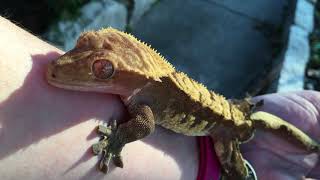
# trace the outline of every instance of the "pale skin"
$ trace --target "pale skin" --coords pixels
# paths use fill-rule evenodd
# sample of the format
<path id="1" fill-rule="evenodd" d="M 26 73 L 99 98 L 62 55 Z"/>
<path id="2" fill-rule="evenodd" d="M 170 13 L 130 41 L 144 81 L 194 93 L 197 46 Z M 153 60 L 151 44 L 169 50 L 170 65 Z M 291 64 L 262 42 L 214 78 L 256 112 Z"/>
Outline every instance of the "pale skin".
<path id="1" fill-rule="evenodd" d="M 4 19 L 0 17 L 0 78 L 0 179 L 48 179 L 139 179 L 143 177 L 147 179 L 163 179 L 164 175 L 169 179 L 195 179 L 198 171 L 197 147 L 195 138 L 176 134 L 158 127 L 155 133 L 142 140 L 126 145 L 122 153 L 124 158 L 125 169 L 111 167 L 109 174 L 105 175 L 96 169 L 98 158 L 90 152 L 91 145 L 98 140 L 97 136 L 93 131 L 97 125 L 113 118 L 120 119 L 126 117 L 125 110 L 119 99 L 115 96 L 103 94 L 68 91 L 52 87 L 47 84 L 44 77 L 45 65 L 50 61 L 58 57 L 63 52 L 26 32 Z M 244 156 L 252 163 L 256 170 L 260 179 L 289 179 L 296 179 L 308 175 L 316 179 L 320 179 L 320 163 L 316 164 L 319 155 L 305 153 L 290 144 L 280 144 L 284 142 L 277 137 L 262 132 L 258 132 L 255 139 L 243 147 Z M 319 111 L 320 107 L 320 94 L 313 92 L 302 92 L 298 94 L 290 94 L 285 96 L 277 95 L 264 96 L 265 102 L 271 102 L 262 107 L 266 111 L 271 112 L 291 122 L 316 139 L 320 139 Z M 291 99 L 295 99 L 299 104 L 304 103 L 304 107 L 294 104 Z M 305 163 L 301 163 L 300 159 L 305 159 Z"/>

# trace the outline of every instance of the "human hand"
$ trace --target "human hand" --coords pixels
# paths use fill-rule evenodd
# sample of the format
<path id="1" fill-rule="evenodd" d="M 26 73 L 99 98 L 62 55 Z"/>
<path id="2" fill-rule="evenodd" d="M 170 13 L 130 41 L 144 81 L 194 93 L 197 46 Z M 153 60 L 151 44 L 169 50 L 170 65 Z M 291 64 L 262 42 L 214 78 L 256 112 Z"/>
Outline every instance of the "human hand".
<path id="1" fill-rule="evenodd" d="M 310 153 L 269 132 L 256 131 L 253 139 L 247 143 L 241 146 L 243 155 L 253 166 L 260 180 L 285 180 L 311 178 L 320 179 L 320 171 L 319 154 L 314 153 Z M 261 96 L 254 98 L 255 102 L 261 99 L 264 99 L 264 105 L 257 110 L 265 111 L 278 116 L 287 121 L 293 124 L 319 142 L 320 138 L 320 93 L 313 91 L 301 91 L 299 92 L 282 94 L 272 94 Z"/>

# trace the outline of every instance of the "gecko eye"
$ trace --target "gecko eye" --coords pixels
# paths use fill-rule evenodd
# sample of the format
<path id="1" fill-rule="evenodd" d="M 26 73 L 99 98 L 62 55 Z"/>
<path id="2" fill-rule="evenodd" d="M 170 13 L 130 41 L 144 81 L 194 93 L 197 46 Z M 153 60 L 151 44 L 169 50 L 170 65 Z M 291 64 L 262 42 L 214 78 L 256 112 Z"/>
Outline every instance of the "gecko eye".
<path id="1" fill-rule="evenodd" d="M 93 63 L 92 67 L 92 71 L 95 77 L 99 79 L 106 79 L 111 78 L 114 73 L 114 69 L 113 65 L 110 61 L 106 60 L 97 60 Z"/>

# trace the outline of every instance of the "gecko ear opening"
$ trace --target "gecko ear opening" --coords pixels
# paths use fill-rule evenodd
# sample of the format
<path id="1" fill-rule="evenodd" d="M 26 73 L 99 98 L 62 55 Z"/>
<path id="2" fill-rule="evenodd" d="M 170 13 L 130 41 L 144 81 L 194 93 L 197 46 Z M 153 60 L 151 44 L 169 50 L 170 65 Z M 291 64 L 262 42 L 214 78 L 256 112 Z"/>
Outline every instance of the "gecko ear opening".
<path id="1" fill-rule="evenodd" d="M 92 65 L 92 72 L 94 76 L 98 79 L 104 79 L 102 80 L 110 79 L 114 74 L 115 70 L 113 64 L 108 60 L 103 59 L 99 59 L 99 60 L 94 61 Z"/>

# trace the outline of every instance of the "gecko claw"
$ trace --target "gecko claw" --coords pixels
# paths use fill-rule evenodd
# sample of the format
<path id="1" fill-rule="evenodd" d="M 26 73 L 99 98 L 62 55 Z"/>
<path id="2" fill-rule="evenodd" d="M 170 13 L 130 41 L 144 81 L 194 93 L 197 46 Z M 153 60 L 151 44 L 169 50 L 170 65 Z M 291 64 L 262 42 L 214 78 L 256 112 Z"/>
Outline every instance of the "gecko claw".
<path id="1" fill-rule="evenodd" d="M 110 128 L 111 126 L 111 130 L 113 130 L 113 131 L 117 129 L 117 121 L 115 120 L 114 119 L 111 123 Z"/>
<path id="2" fill-rule="evenodd" d="M 250 107 L 250 111 L 251 113 L 255 112 L 258 108 L 264 105 L 264 100 L 259 100 L 258 102 L 254 103 L 249 101 Z"/>
<path id="3" fill-rule="evenodd" d="M 124 167 L 123 160 L 122 161 L 122 156 L 120 155 L 115 155 L 113 158 L 113 162 L 115 166 L 122 168 Z"/>

